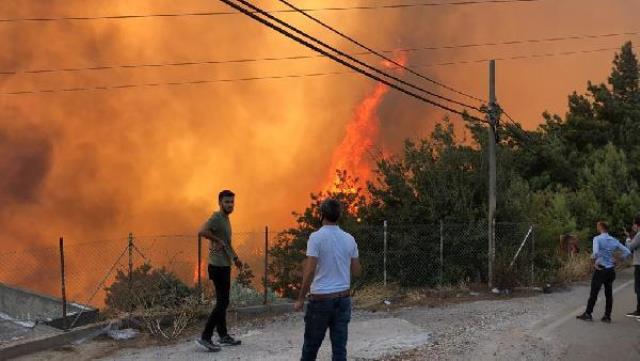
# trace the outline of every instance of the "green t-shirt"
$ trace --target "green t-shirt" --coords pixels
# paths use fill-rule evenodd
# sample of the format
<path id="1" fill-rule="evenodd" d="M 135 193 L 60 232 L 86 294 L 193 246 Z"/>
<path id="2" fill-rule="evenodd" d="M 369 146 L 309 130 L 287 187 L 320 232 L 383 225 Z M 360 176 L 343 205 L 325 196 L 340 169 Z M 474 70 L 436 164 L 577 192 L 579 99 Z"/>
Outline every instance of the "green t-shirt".
<path id="1" fill-rule="evenodd" d="M 210 231 L 216 237 L 224 242 L 224 249 L 220 251 L 214 250 L 212 242 L 209 242 L 209 263 L 214 266 L 231 266 L 233 259 L 237 256 L 231 245 L 232 231 L 229 216 L 219 211 L 213 213 L 211 216 L 203 226 L 203 230 L 206 229 Z"/>

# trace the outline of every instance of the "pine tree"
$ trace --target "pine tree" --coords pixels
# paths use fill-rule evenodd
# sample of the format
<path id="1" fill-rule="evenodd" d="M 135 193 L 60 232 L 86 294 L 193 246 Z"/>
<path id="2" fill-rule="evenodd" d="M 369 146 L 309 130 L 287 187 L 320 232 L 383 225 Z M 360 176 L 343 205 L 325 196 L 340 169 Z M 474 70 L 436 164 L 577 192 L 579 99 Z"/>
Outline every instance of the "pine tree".
<path id="1" fill-rule="evenodd" d="M 627 42 L 622 48 L 620 53 L 616 54 L 614 59 L 612 73 L 609 79 L 609 83 L 612 87 L 612 92 L 615 97 L 625 102 L 630 102 L 637 103 L 640 99 L 640 70 L 637 57 L 633 52 L 632 42 Z"/>

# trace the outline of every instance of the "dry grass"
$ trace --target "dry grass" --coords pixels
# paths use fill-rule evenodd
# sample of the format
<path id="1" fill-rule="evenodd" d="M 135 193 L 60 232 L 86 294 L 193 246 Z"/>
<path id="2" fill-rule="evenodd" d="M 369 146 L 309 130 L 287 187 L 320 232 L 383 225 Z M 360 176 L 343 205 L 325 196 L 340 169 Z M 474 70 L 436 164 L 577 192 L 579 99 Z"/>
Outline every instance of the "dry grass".
<path id="1" fill-rule="evenodd" d="M 182 300 L 181 304 L 171 308 L 165 307 L 146 307 L 144 302 L 140 303 L 144 306 L 138 312 L 143 321 L 145 327 L 150 334 L 154 336 L 159 337 L 165 340 L 175 340 L 190 326 L 198 319 L 201 307 L 199 300 L 193 295 Z"/>
<path id="2" fill-rule="evenodd" d="M 571 282 L 582 281 L 588 278 L 591 273 L 592 273 L 594 262 L 590 255 L 586 253 L 572 255 L 564 258 L 561 266 L 556 273 L 556 282 L 560 284 L 566 284 Z"/>
<path id="3" fill-rule="evenodd" d="M 382 282 L 371 284 L 357 290 L 352 298 L 355 305 L 361 307 L 367 307 L 376 304 L 381 304 L 385 300 L 389 300 L 395 298 L 400 292 L 400 287 L 396 284 L 389 284 L 385 287 Z"/>
<path id="4" fill-rule="evenodd" d="M 480 299 L 493 298 L 494 296 L 487 292 L 486 286 L 470 287 L 466 282 L 461 282 L 460 284 L 452 286 L 446 286 L 434 288 L 403 288 L 396 284 L 389 284 L 385 287 L 382 283 L 378 283 L 366 286 L 358 290 L 353 297 L 353 302 L 356 307 L 373 311 L 386 310 L 409 306 L 422 306 L 433 307 L 456 303 L 479 300 Z M 384 303 L 389 300 L 389 304 Z"/>

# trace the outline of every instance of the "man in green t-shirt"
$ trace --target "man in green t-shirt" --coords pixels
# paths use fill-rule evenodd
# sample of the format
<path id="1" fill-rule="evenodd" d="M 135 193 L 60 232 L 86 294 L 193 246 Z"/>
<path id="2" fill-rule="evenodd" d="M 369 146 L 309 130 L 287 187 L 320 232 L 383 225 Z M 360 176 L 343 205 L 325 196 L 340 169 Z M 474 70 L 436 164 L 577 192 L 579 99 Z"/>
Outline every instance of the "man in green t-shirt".
<path id="1" fill-rule="evenodd" d="M 240 345 L 240 341 L 235 339 L 228 334 L 226 323 L 226 313 L 229 302 L 229 295 L 231 279 L 231 266 L 232 262 L 240 269 L 242 264 L 234 250 L 231 243 L 232 233 L 229 215 L 234 211 L 235 194 L 228 190 L 223 190 L 218 197 L 220 210 L 212 214 L 199 231 L 198 235 L 209 240 L 209 263 L 208 268 L 209 278 L 213 281 L 216 294 L 216 304 L 209 317 L 201 338 L 196 342 L 210 351 L 220 351 L 220 346 L 212 342 L 213 330 L 217 329 L 220 345 Z"/>

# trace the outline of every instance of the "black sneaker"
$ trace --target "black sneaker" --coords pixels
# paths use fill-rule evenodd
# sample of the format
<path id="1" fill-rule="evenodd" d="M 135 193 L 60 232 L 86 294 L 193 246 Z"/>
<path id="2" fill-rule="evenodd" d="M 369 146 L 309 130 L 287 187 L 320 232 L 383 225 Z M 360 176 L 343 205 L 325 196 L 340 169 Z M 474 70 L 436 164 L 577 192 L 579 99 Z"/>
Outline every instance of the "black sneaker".
<path id="1" fill-rule="evenodd" d="M 221 347 L 215 344 L 210 340 L 208 340 L 200 338 L 196 342 L 198 345 L 204 348 L 208 351 L 213 352 L 217 352 L 221 350 Z"/>
<path id="2" fill-rule="evenodd" d="M 591 315 L 586 313 L 584 313 L 580 315 L 575 318 L 585 321 L 591 321 L 593 320 Z"/>
<path id="3" fill-rule="evenodd" d="M 224 336 L 219 339 L 219 343 L 224 346 L 236 346 L 241 344 L 241 342 L 240 340 L 236 340 L 232 337 L 228 335 Z"/>
<path id="4" fill-rule="evenodd" d="M 627 317 L 636 318 L 640 318 L 640 312 L 636 311 L 632 312 L 626 314 Z"/>
<path id="5" fill-rule="evenodd" d="M 611 319 L 610 316 L 605 316 L 600 320 L 603 322 L 607 323 L 611 323 Z"/>

